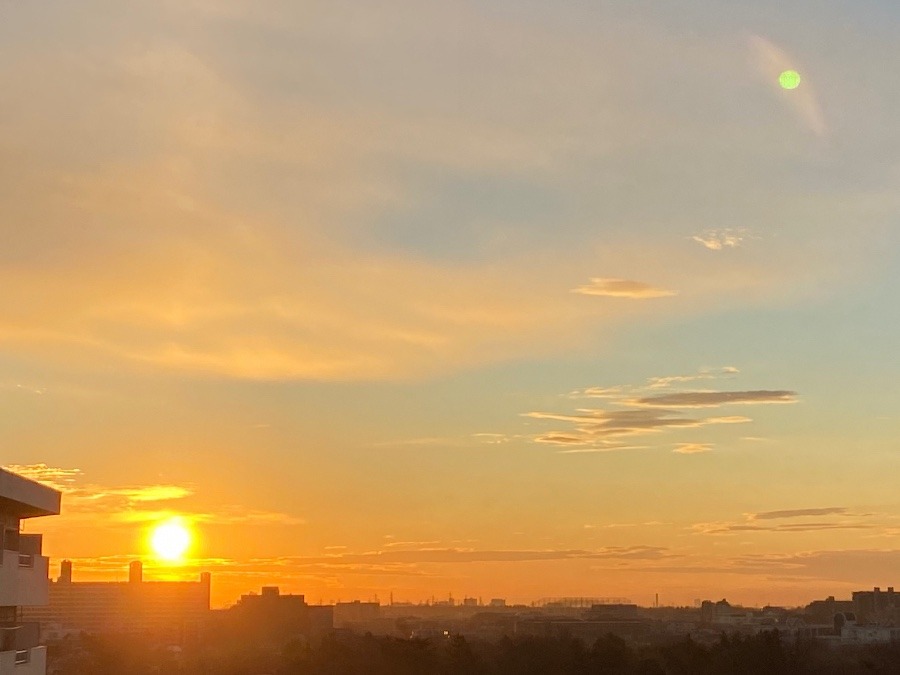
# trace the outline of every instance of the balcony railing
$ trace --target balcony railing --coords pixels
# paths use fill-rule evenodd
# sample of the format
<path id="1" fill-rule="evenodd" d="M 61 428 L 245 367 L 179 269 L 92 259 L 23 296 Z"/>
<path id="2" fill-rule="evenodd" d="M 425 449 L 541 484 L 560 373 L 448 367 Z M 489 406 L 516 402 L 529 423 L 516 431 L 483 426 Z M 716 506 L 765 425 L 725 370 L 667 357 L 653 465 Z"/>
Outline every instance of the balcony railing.
<path id="1" fill-rule="evenodd" d="M 32 556 L 41 554 L 42 550 L 42 534 L 25 534 L 13 529 L 7 529 L 4 531 L 0 531 L 1 549 L 11 551 L 17 551 L 24 555 Z"/>

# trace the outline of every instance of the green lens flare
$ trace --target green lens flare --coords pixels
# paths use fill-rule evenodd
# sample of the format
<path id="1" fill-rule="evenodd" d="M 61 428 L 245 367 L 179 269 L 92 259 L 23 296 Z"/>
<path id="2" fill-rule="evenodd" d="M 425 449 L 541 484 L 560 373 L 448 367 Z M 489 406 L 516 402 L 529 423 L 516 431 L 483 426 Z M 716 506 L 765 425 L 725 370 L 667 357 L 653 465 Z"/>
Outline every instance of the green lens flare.
<path id="1" fill-rule="evenodd" d="M 794 70 L 788 70 L 781 73 L 779 77 L 779 83 L 782 88 L 788 90 L 796 89 L 801 84 L 801 78 L 799 73 Z"/>

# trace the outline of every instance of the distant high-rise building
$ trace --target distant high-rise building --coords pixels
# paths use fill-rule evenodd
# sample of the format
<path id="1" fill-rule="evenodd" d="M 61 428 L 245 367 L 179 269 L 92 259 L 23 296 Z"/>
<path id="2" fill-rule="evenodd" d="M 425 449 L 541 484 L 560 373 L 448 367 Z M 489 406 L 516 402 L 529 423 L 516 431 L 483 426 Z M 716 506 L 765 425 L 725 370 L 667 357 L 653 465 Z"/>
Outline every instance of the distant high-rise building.
<path id="1" fill-rule="evenodd" d="M 129 567 L 129 580 L 125 582 L 88 582 L 72 581 L 72 563 L 63 560 L 59 579 L 49 585 L 49 602 L 45 607 L 26 609 L 26 616 L 48 623 L 55 623 L 64 631 L 72 630 L 93 633 L 138 633 L 166 642 L 181 643 L 189 636 L 196 633 L 201 623 L 208 617 L 210 604 L 210 574 L 202 573 L 199 581 L 144 581 L 141 562 L 135 561 Z"/>
<path id="2" fill-rule="evenodd" d="M 46 648 L 40 644 L 40 628 L 37 622 L 22 621 L 23 609 L 30 606 L 45 605 L 48 601 L 48 558 L 42 555 L 42 535 L 21 532 L 21 521 L 35 517 L 60 514 L 60 492 L 0 468 L 0 675 L 44 675 L 46 671 Z"/>

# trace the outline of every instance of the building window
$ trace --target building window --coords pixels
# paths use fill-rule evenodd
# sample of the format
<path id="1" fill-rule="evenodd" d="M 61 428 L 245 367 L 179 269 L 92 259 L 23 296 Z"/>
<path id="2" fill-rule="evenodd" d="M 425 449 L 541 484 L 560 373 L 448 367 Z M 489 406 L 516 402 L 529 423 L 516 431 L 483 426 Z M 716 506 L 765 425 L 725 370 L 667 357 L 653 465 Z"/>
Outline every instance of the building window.
<path id="1" fill-rule="evenodd" d="M 3 538 L 3 550 L 18 551 L 19 549 L 19 531 L 17 530 L 6 528 Z"/>

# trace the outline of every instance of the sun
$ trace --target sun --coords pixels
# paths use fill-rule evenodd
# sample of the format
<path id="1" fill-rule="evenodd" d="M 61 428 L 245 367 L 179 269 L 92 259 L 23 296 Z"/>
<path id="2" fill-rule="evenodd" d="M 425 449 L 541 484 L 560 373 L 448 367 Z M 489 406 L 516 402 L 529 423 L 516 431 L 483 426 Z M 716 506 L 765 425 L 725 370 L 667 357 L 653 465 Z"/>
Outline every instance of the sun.
<path id="1" fill-rule="evenodd" d="M 190 546 L 191 534 L 180 518 L 175 517 L 156 526 L 151 535 L 151 545 L 154 552 L 160 559 L 171 562 L 181 560 Z"/>

